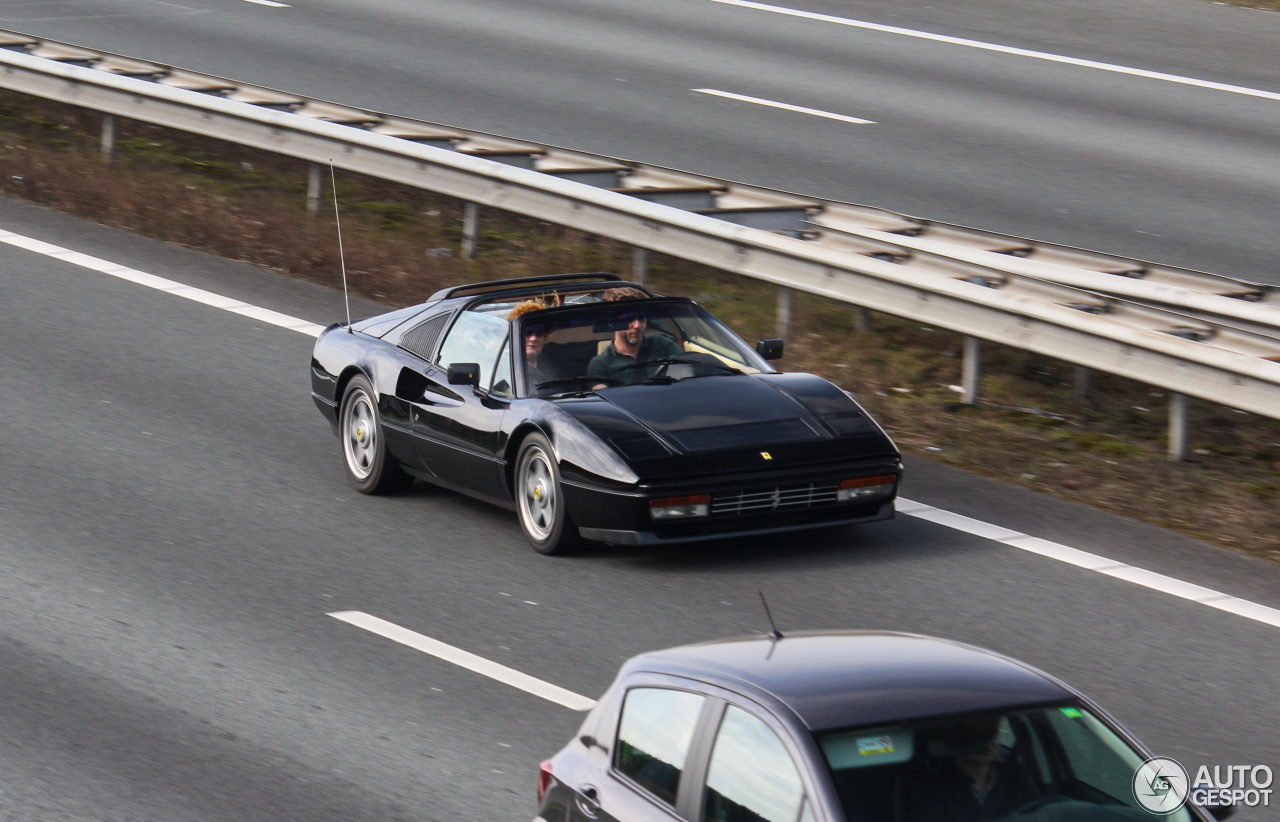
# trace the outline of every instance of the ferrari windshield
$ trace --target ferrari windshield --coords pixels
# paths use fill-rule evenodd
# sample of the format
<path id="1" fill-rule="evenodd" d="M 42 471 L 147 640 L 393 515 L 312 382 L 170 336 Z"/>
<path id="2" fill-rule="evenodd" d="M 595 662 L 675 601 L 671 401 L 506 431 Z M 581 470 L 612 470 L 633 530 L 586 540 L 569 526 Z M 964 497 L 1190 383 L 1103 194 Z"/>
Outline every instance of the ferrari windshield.
<path id="1" fill-rule="evenodd" d="M 591 303 L 532 312 L 517 318 L 517 360 L 523 367 L 525 395 L 549 396 L 643 383 L 664 383 L 700 377 L 729 376 L 771 371 L 769 365 L 731 331 L 697 305 L 689 301 L 658 299 Z"/>
<path id="2" fill-rule="evenodd" d="M 1162 818 L 1174 822 L 1191 822 L 1192 814 L 1179 804 L 1188 787 L 1142 778 L 1145 757 L 1084 706 L 1061 706 L 898 724 L 819 735 L 818 740 L 849 819 L 893 819 L 905 822 L 954 822 L 977 819 L 1017 822 L 1118 822 Z"/>

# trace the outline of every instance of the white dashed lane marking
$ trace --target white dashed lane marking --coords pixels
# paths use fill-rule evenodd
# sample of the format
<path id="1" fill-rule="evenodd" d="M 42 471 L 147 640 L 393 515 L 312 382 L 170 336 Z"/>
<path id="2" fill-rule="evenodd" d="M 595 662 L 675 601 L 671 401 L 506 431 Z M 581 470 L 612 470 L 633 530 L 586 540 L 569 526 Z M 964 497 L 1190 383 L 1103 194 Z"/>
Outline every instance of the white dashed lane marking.
<path id="1" fill-rule="evenodd" d="M 856 124 L 874 124 L 874 121 L 854 117 L 811 108 L 803 107 L 785 103 L 713 89 L 701 88 L 692 91 L 748 103 L 799 113 Z"/>
<path id="2" fill-rule="evenodd" d="M 1280 610 L 1100 556 L 900 497 L 897 502 L 898 512 L 1075 566 L 1276 627 L 1280 627 Z M 323 330 L 323 326 L 246 303 L 11 232 L 0 231 L 0 242 L 250 318 L 315 337 Z M 569 698 L 582 700 L 586 698 L 565 691 Z M 461 655 L 468 652 L 452 649 Z"/>
<path id="3" fill-rule="evenodd" d="M 596 704 L 594 700 L 520 672 L 508 667 L 360 611 L 343 611 L 328 614 L 334 618 L 497 681 L 576 711 L 590 710 Z"/>

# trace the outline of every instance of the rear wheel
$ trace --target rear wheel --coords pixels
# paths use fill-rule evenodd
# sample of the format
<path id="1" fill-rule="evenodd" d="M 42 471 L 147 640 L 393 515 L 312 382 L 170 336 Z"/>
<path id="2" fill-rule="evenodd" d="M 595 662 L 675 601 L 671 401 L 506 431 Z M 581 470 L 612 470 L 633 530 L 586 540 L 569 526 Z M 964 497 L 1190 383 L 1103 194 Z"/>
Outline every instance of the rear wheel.
<path id="1" fill-rule="evenodd" d="M 374 391 L 366 376 L 359 375 L 352 378 L 346 389 L 341 408 L 339 430 L 347 472 L 356 489 L 365 494 L 393 493 L 409 487 L 413 480 L 387 452 Z"/>
<path id="2" fill-rule="evenodd" d="M 523 441 L 519 453 L 515 475 L 515 493 L 519 518 L 522 529 L 533 548 L 540 553 L 549 555 L 570 553 L 582 546 L 583 541 L 569 514 L 563 495 L 558 467 L 552 448 L 546 438 L 538 433 L 532 433 Z"/>

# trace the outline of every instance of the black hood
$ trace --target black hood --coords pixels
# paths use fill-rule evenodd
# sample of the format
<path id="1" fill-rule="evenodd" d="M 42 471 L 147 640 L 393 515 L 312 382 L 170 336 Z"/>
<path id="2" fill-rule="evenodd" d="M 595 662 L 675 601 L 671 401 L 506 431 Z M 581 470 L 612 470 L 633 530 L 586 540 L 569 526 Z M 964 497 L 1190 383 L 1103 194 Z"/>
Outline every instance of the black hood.
<path id="1" fill-rule="evenodd" d="M 746 375 L 689 379 L 669 384 L 623 386 L 598 390 L 598 396 L 636 420 L 680 452 L 693 453 L 736 448 L 755 448 L 781 444 L 828 443 L 846 434 L 873 433 L 883 436 L 856 403 L 833 384 L 811 375 Z"/>

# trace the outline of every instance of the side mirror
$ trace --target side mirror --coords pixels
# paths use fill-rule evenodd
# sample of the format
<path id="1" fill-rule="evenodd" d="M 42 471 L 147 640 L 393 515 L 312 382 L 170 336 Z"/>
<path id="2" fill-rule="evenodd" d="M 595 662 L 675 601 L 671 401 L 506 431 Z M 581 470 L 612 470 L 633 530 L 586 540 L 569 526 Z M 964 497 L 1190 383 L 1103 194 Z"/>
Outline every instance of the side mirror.
<path id="1" fill-rule="evenodd" d="M 467 385 L 478 388 L 480 381 L 480 366 L 476 363 L 453 363 L 448 366 L 447 377 L 449 385 Z"/>
<path id="2" fill-rule="evenodd" d="M 766 339 L 759 339 L 756 344 L 756 351 L 760 356 L 766 360 L 774 360 L 781 359 L 783 355 L 784 345 L 784 340 L 777 338 L 770 338 Z"/>

